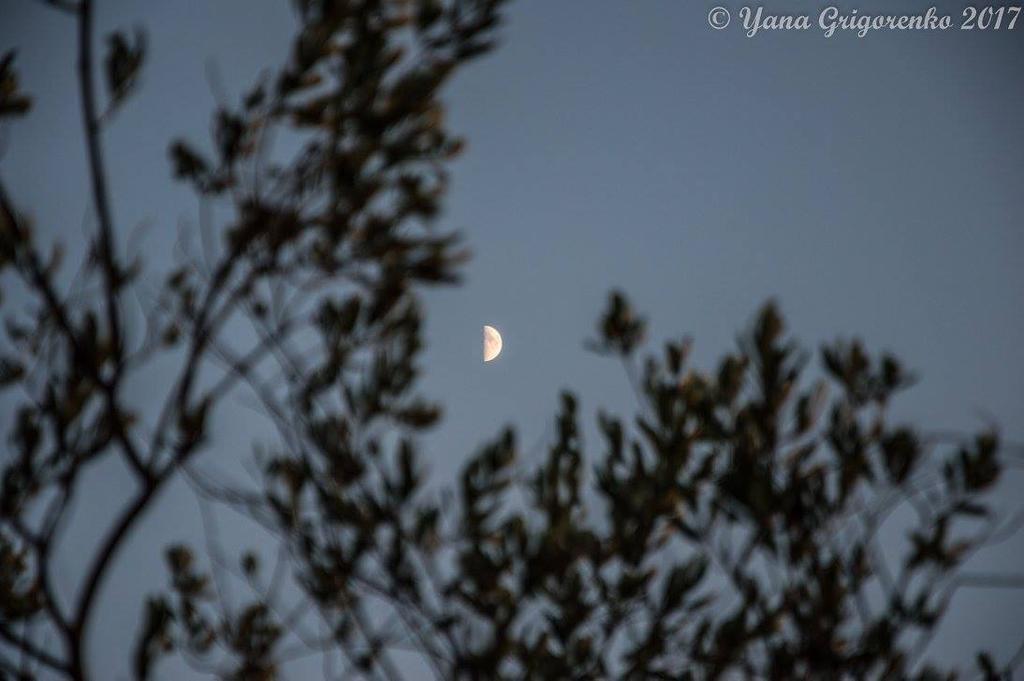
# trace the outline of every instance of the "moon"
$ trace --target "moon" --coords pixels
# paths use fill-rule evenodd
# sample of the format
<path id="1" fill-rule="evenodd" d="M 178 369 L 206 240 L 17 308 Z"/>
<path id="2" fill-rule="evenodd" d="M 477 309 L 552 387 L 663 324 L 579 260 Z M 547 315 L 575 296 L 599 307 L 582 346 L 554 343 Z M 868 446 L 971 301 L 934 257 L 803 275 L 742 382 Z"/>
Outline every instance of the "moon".
<path id="1" fill-rule="evenodd" d="M 483 328 L 483 356 L 484 362 L 489 362 L 497 358 L 501 352 L 503 345 L 500 333 L 493 326 L 485 325 Z"/>

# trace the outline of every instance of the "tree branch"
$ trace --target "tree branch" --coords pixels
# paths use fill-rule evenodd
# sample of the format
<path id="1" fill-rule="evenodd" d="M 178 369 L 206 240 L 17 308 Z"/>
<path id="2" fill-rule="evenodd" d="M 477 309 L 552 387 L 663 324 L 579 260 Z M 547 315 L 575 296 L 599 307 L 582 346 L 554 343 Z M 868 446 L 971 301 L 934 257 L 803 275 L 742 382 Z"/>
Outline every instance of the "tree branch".
<path id="1" fill-rule="evenodd" d="M 121 274 L 114 251 L 114 230 L 106 184 L 106 178 L 100 141 L 100 123 L 97 112 L 92 52 L 93 0 L 82 0 L 78 6 L 78 18 L 79 36 L 78 67 L 82 104 L 82 109 L 94 202 L 99 223 L 99 256 L 102 264 L 105 293 L 105 306 L 116 360 L 113 382 L 117 383 L 122 357 L 122 345 L 121 326 L 118 307 L 118 290 L 121 284 Z"/>
<path id="2" fill-rule="evenodd" d="M 0 622 L 0 638 L 6 641 L 29 656 L 36 661 L 46 666 L 55 671 L 63 673 L 69 673 L 69 667 L 65 662 L 37 647 L 33 643 L 27 639 L 17 635 L 8 628 L 6 623 Z"/>
<path id="3" fill-rule="evenodd" d="M 140 518 L 168 476 L 164 475 L 156 479 L 145 487 L 132 504 L 124 510 L 117 523 L 107 535 L 89 571 L 76 607 L 73 623 L 71 674 L 76 679 L 87 679 L 85 668 L 85 645 L 87 641 L 87 634 L 94 603 L 100 585 L 110 564 L 130 530 Z"/>

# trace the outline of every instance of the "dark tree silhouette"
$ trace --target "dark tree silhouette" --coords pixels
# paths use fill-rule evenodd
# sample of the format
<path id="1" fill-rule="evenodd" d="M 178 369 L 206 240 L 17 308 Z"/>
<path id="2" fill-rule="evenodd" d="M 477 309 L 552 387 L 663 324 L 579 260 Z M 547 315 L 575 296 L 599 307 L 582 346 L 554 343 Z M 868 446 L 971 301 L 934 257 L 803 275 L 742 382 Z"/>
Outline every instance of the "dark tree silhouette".
<path id="1" fill-rule="evenodd" d="M 96 678 L 88 646 L 99 599 L 119 597 L 108 576 L 141 518 L 172 479 L 185 479 L 207 508 L 236 510 L 262 527 L 268 544 L 280 547 L 270 566 L 259 549 L 229 557 L 211 540 L 204 560 L 182 544 L 166 549 L 169 585 L 144 603 L 122 603 L 139 611 L 138 641 L 122 652 L 136 679 L 153 678 L 164 655 L 178 655 L 197 669 L 230 679 L 277 679 L 298 655 L 320 655 L 326 677 L 480 679 L 507 678 L 953 678 L 927 664 L 927 647 L 957 589 L 970 585 L 1020 587 L 1017 575 L 975 575 L 961 567 L 974 552 L 1015 532 L 1021 519 L 991 513 L 990 492 L 1008 465 L 1020 460 L 991 434 L 939 437 L 887 420 L 886 407 L 911 378 L 892 356 L 872 357 L 855 341 L 824 347 L 816 383 L 773 304 L 764 307 L 740 343 L 709 375 L 690 368 L 687 342 L 669 342 L 659 354 L 642 358 L 644 324 L 620 293 L 613 294 L 589 349 L 621 359 L 640 403 L 635 419 L 600 414 L 601 451 L 584 455 L 575 398 L 566 392 L 546 460 L 533 471 L 518 468 L 516 435 L 509 429 L 468 460 L 454 490 L 440 495 L 425 488 L 415 435 L 438 421 L 441 408 L 416 395 L 423 286 L 455 283 L 464 254 L 457 237 L 434 226 L 445 190 L 446 166 L 461 145 L 445 128 L 438 90 L 462 66 L 491 47 L 502 0 L 299 0 L 300 27 L 286 65 L 251 89 L 238 105 L 215 111 L 211 153 L 179 140 L 169 147 L 174 175 L 207 200 L 230 205 L 232 217 L 221 231 L 204 232 L 204 253 L 185 257 L 135 313 L 144 267 L 124 252 L 105 176 L 102 131 L 135 87 L 146 56 L 144 34 L 113 33 L 102 63 L 93 56 L 92 0 L 49 0 L 77 20 L 82 113 L 97 233 L 74 286 L 59 285 L 60 258 L 34 241 L 28 215 L 0 185 L 0 264 L 3 280 L 27 304 L 8 310 L 0 376 L 11 402 L 0 492 L 0 674 L 14 678 Z M 136 489 L 85 561 L 74 598 L 64 603 L 53 588 L 54 554 L 74 500 L 88 497 L 87 468 L 117 458 L 133 473 Z M 193 467 L 222 423 L 223 400 L 241 390 L 253 395 L 278 437 L 253 455 L 261 473 L 251 486 L 217 480 Z M 156 419 L 148 422 L 127 401 L 124 390 L 155 361 L 171 358 L 178 368 Z M 0 63 L 0 116 L 13 118 L 29 111 L 9 52 Z M 910 508 L 905 547 L 882 554 L 877 533 L 893 513 Z M 1000 662 L 983 653 L 967 664 L 986 679 L 1008 677 L 1024 653 Z M 300 141 L 294 158 L 275 158 L 268 141 L 281 129 Z M 229 609 L 218 585 L 224 579 L 247 587 L 245 604 Z"/>

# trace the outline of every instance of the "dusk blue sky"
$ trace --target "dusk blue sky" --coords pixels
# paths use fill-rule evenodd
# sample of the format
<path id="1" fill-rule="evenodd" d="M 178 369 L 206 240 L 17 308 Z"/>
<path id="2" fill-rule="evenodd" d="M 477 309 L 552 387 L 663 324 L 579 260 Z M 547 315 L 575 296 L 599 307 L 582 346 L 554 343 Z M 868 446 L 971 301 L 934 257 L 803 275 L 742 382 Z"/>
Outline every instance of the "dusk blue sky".
<path id="1" fill-rule="evenodd" d="M 998 424 L 1009 439 L 1024 439 L 1024 18 L 1014 31 L 885 32 L 824 38 L 819 31 L 763 33 L 749 39 L 734 25 L 716 32 L 706 23 L 709 7 L 721 3 L 736 16 L 742 4 L 733 0 L 521 0 L 512 4 L 497 51 L 463 71 L 446 93 L 451 127 L 469 141 L 455 168 L 442 225 L 462 230 L 473 255 L 462 286 L 428 293 L 423 391 L 446 404 L 445 423 L 424 440 L 435 480 L 450 480 L 471 451 L 506 424 L 516 425 L 525 450 L 545 435 L 562 388 L 576 389 L 589 425 L 598 407 L 629 414 L 636 405 L 619 364 L 583 350 L 610 288 L 622 288 L 650 320 L 650 340 L 693 335 L 695 363 L 710 369 L 765 300 L 775 297 L 805 347 L 856 333 L 873 349 L 893 351 L 918 373 L 921 381 L 894 405 L 896 415 L 928 429 L 966 431 Z M 175 135 L 206 145 L 216 99 L 234 101 L 261 72 L 283 60 L 294 23 L 289 3 L 278 0 L 106 2 L 98 2 L 98 33 L 140 25 L 149 32 L 148 56 L 138 93 L 118 115 L 106 138 L 117 222 L 125 231 L 145 223 L 142 251 L 150 264 L 166 263 L 182 221 L 196 221 L 198 204 L 188 187 L 171 181 L 166 149 Z M 31 0 L 0 0 L 0 51 L 16 46 L 23 88 L 36 98 L 32 115 L 0 130 L 0 173 L 19 206 L 32 214 L 39 233 L 69 241 L 71 262 L 91 228 L 74 67 L 74 21 Z M 955 616 L 935 641 L 935 658 L 969 664 L 979 646 L 1006 658 L 1024 636 L 1024 592 L 962 592 Z M 197 536 L 197 511 L 187 490 L 175 488 L 145 522 L 145 536 L 123 555 L 115 577 L 135 595 L 163 584 L 162 559 L 144 544 Z M 131 478 L 111 469 L 95 479 L 113 493 L 78 509 L 65 560 L 94 541 Z M 92 647 L 101 667 L 116 675 L 139 612 L 107 602 Z M 258 415 L 242 410 L 216 431 L 219 451 L 246 449 L 265 428 Z M 481 327 L 486 323 L 501 330 L 506 348 L 497 362 L 480 362 Z M 929 1 L 842 2 L 862 13 L 924 10 Z M 1021 565 L 1019 540 L 981 557 L 985 566 Z M 822 3 L 775 0 L 766 9 L 815 15 Z M 957 23 L 965 3 L 938 3 Z M 145 405 L 153 386 L 138 386 L 137 397 Z M 592 457 L 602 453 L 588 424 Z M 1019 477 L 1004 501 L 1019 500 Z"/>

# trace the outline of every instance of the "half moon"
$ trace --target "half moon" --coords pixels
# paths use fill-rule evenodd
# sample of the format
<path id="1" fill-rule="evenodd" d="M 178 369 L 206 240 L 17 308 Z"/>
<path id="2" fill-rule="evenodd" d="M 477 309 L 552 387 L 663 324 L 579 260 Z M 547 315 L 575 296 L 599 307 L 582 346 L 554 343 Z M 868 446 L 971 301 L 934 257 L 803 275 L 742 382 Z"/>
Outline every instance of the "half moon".
<path id="1" fill-rule="evenodd" d="M 483 328 L 483 358 L 485 362 L 489 362 L 498 357 L 501 352 L 503 344 L 500 333 L 493 327 L 485 325 Z"/>

